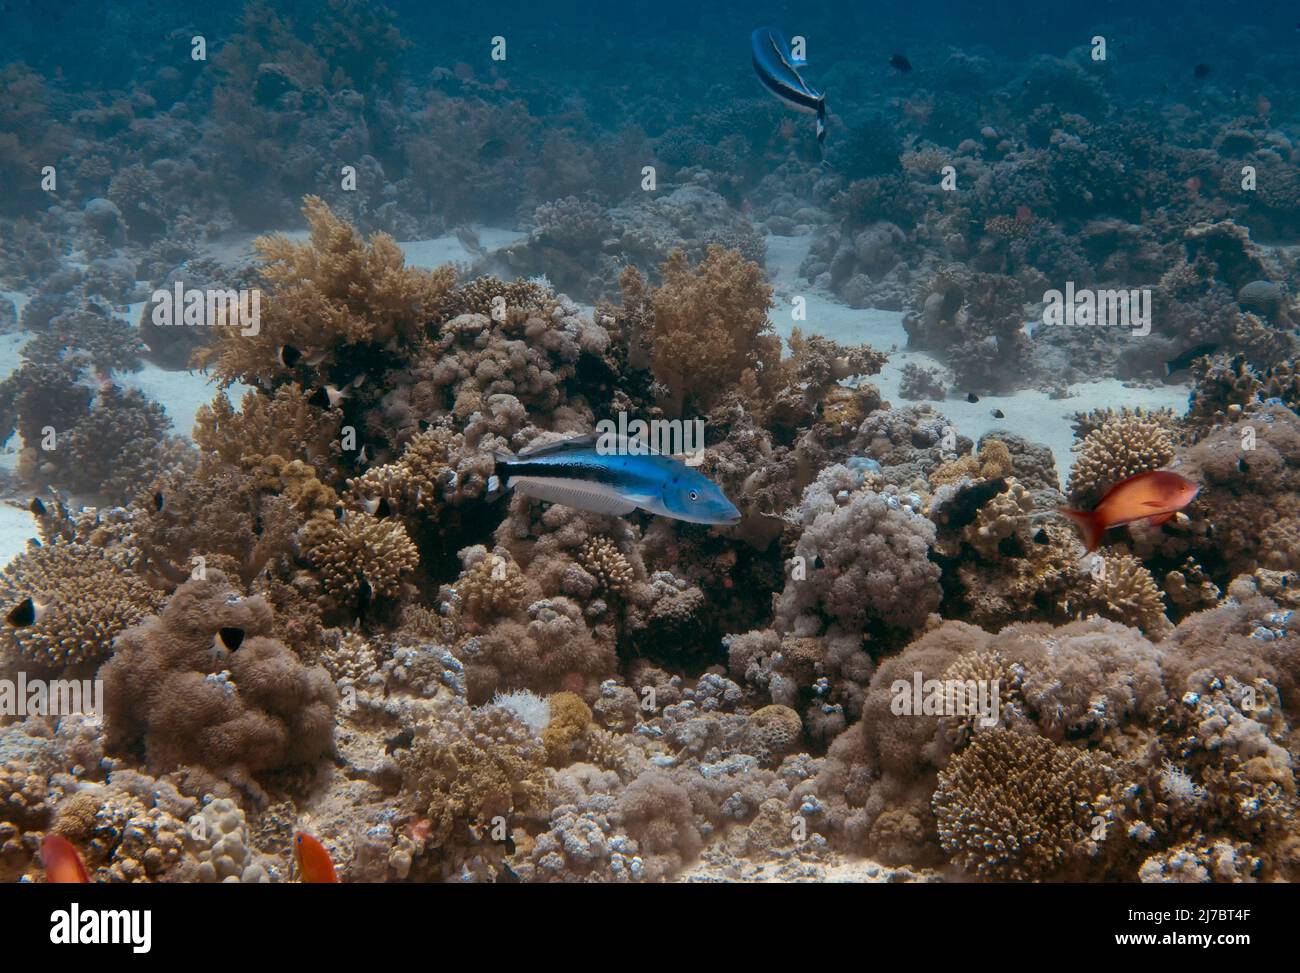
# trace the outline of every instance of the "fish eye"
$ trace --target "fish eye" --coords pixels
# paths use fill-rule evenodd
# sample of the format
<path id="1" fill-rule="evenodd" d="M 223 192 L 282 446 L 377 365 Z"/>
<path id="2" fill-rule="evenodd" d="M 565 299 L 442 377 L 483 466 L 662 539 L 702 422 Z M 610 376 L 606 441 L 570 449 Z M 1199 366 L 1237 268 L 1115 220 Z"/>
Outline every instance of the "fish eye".
<path id="1" fill-rule="evenodd" d="M 688 495 L 691 501 L 697 501 L 699 497 L 697 491 L 691 490 Z"/>

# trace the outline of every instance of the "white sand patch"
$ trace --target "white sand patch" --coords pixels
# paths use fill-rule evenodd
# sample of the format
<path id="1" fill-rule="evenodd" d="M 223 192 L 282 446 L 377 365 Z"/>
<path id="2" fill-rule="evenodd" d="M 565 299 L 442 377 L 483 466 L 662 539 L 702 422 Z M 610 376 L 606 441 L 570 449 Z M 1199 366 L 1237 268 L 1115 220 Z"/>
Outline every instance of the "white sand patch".
<path id="1" fill-rule="evenodd" d="M 39 536 L 34 516 L 27 510 L 18 508 L 7 503 L 0 503 L 0 565 L 6 565 L 27 548 L 27 539 Z"/>
<path id="2" fill-rule="evenodd" d="M 448 263 L 471 263 L 482 255 L 469 251 L 455 234 L 448 234 L 439 237 L 425 240 L 399 242 L 409 266 L 425 269 L 432 269 Z M 518 244 L 527 238 L 528 234 L 519 230 L 474 225 L 472 228 L 483 248 L 489 253 Z"/>
<path id="3" fill-rule="evenodd" d="M 775 329 L 785 339 L 795 327 L 847 344 L 867 343 L 892 355 L 880 374 L 867 379 L 879 387 L 884 398 L 897 408 L 911 404 L 899 395 L 903 366 L 909 363 L 922 367 L 942 366 L 940 362 L 928 353 L 905 350 L 907 339 L 901 312 L 850 308 L 833 296 L 817 290 L 797 273 L 810 248 L 811 236 L 789 237 L 768 236 L 767 266 L 777 306 L 771 315 Z M 967 402 L 964 391 L 954 390 L 946 400 L 934 403 L 960 433 L 975 440 L 992 431 L 1012 432 L 1051 448 L 1063 484 L 1073 463 L 1071 418 L 1075 412 L 1107 407 L 1172 408 L 1177 415 L 1185 411 L 1191 386 L 1179 383 L 1151 389 L 1127 387 L 1116 379 L 1072 385 L 1070 398 L 1053 399 L 1044 391 L 1024 390 L 1008 396 L 980 396 L 978 403 Z M 807 321 L 794 321 L 791 315 L 796 295 L 806 299 Z M 1000 410 L 1005 418 L 996 418 L 994 410 Z"/>
<path id="4" fill-rule="evenodd" d="M 21 322 L 23 311 L 29 300 L 28 296 L 25 292 L 0 290 L 0 300 L 8 300 L 12 302 L 15 310 L 15 322 Z"/>

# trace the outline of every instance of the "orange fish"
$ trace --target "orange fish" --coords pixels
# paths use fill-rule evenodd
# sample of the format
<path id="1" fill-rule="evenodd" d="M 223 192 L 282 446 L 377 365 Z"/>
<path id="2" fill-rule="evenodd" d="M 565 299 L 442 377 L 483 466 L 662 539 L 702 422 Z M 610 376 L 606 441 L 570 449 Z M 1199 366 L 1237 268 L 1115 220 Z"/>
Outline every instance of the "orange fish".
<path id="1" fill-rule="evenodd" d="M 1125 480 L 1108 490 L 1094 510 L 1086 512 L 1061 507 L 1058 511 L 1068 516 L 1079 526 L 1089 553 L 1098 547 L 1105 532 L 1113 527 L 1144 520 L 1155 526 L 1163 524 L 1194 500 L 1200 490 L 1198 486 L 1180 475 L 1171 471 L 1159 470 L 1136 475 Z"/>
<path id="2" fill-rule="evenodd" d="M 330 855 L 320 841 L 304 832 L 295 832 L 294 850 L 300 881 L 304 883 L 339 883 Z"/>
<path id="3" fill-rule="evenodd" d="M 68 840 L 57 834 L 49 833 L 44 836 L 41 845 L 41 857 L 46 873 L 47 883 L 90 883 L 90 877 L 78 851 Z"/>

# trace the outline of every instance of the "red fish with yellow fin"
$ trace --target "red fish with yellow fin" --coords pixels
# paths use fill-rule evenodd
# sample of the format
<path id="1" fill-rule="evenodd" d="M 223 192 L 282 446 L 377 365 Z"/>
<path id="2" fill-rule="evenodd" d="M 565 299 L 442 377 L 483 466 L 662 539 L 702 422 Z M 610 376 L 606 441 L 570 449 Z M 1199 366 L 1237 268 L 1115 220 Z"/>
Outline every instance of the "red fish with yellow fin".
<path id="1" fill-rule="evenodd" d="M 1099 546 L 1106 531 L 1113 527 L 1144 520 L 1155 526 L 1163 524 L 1194 500 L 1200 490 L 1198 486 L 1175 472 L 1159 470 L 1135 475 L 1112 487 L 1092 511 L 1079 511 L 1067 508 L 1059 508 L 1060 512 L 1071 518 L 1079 526 L 1088 551 L 1092 552 Z"/>

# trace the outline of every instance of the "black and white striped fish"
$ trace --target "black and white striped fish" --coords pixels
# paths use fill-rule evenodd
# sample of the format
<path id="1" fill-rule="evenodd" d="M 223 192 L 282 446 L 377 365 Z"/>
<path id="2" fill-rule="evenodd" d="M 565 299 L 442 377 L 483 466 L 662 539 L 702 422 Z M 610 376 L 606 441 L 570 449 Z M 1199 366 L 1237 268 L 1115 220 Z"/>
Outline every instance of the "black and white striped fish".
<path id="1" fill-rule="evenodd" d="M 774 28 L 764 27 L 756 30 L 751 34 L 752 63 L 761 82 L 779 99 L 797 110 L 817 115 L 817 141 L 824 145 L 826 133 L 826 114 L 825 95 L 809 86 L 800 75 L 793 62 L 789 45 L 781 33 Z"/>

